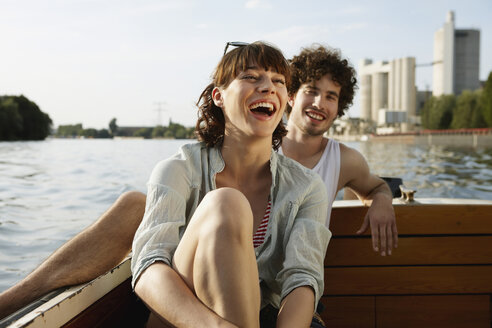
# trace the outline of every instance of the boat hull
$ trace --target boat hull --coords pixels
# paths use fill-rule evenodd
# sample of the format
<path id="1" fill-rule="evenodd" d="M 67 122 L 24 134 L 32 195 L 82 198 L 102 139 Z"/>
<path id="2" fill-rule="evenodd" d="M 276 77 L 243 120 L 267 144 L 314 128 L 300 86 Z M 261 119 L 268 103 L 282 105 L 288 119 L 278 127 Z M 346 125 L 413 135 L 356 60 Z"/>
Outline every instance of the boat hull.
<path id="1" fill-rule="evenodd" d="M 333 208 L 330 228 L 333 234 L 325 260 L 325 290 L 321 301 L 325 307 L 321 315 L 328 327 L 491 327 L 492 305 L 492 201 L 445 199 L 419 199 L 409 204 L 395 198 L 394 205 L 399 233 L 398 247 L 391 256 L 383 257 L 371 250 L 371 236 L 369 231 L 360 236 L 356 234 L 368 209 L 358 201 L 336 201 Z M 128 257 L 117 268 L 89 283 L 71 288 L 26 315 L 9 327 L 109 327 L 131 322 L 134 327 L 143 326 L 146 310 L 131 290 L 129 261 Z"/>

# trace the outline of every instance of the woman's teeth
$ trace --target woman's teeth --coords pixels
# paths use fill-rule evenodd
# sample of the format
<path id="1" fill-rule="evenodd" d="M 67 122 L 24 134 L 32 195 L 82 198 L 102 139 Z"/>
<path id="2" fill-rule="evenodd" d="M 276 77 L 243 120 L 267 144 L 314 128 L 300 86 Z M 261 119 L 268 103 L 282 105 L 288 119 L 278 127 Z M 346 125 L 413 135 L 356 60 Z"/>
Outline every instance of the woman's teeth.
<path id="1" fill-rule="evenodd" d="M 266 113 L 264 114 L 270 115 L 274 112 L 274 108 L 273 104 L 265 102 L 259 102 L 261 103 L 256 103 L 249 107 L 251 111 Z"/>

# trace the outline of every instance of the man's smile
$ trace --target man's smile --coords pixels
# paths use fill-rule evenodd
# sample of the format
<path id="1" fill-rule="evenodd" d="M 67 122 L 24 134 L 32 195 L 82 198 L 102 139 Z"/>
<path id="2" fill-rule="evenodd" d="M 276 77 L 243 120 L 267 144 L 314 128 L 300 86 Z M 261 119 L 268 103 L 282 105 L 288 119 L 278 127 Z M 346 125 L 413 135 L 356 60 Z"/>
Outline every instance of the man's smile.
<path id="1" fill-rule="evenodd" d="M 308 110 L 305 111 L 306 115 L 310 118 L 318 121 L 322 121 L 326 119 L 326 115 L 324 113 L 317 111 L 308 109 Z"/>

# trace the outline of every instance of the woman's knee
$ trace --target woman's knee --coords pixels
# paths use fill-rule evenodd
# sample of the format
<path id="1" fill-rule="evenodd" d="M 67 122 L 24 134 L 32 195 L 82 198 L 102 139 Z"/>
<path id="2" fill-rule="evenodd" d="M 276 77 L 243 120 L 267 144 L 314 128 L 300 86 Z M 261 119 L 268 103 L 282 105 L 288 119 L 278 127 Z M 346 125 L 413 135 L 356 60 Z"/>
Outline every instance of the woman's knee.
<path id="1" fill-rule="evenodd" d="M 237 190 L 232 188 L 220 188 L 208 193 L 204 198 L 201 204 L 206 208 L 202 208 L 206 214 L 207 223 L 203 226 L 206 233 L 215 233 L 223 237 L 227 235 L 232 236 L 236 236 L 240 235 L 251 236 L 253 227 L 253 216 L 250 204 L 244 194 Z"/>

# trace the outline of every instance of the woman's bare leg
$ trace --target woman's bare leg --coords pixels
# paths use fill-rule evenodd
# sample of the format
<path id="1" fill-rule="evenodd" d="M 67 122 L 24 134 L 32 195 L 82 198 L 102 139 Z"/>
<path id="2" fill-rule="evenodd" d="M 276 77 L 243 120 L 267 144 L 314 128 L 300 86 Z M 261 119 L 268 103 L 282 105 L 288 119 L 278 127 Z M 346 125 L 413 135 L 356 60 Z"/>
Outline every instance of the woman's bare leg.
<path id="1" fill-rule="evenodd" d="M 222 188 L 207 194 L 193 216 L 173 258 L 173 267 L 180 275 L 188 286 L 204 304 L 224 319 L 240 327 L 259 327 L 260 293 L 257 266 L 252 242 L 253 224 L 253 215 L 248 201 L 243 194 L 233 188 Z"/>
<path id="2" fill-rule="evenodd" d="M 139 192 L 128 192 L 121 195 L 115 203 L 93 224 L 77 235 L 57 250 L 37 268 L 25 278 L 12 287 L 0 294 L 0 319 L 12 313 L 45 294 L 60 287 L 82 283 L 93 279 L 114 267 L 130 252 L 134 235 L 143 217 L 145 206 L 145 195 Z"/>

